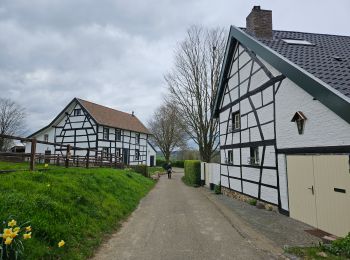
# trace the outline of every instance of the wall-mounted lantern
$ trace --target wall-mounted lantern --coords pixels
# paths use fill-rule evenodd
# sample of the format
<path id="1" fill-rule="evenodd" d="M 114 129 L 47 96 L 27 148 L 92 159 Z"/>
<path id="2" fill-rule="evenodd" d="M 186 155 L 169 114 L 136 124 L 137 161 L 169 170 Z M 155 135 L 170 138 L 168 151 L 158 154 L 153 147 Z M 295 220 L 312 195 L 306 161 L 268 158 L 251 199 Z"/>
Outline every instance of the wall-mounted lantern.
<path id="1" fill-rule="evenodd" d="M 303 134 L 305 122 L 306 118 L 307 119 L 304 114 L 300 111 L 299 111 L 295 113 L 291 121 L 292 122 L 296 122 L 297 126 L 298 132 L 300 135 Z"/>

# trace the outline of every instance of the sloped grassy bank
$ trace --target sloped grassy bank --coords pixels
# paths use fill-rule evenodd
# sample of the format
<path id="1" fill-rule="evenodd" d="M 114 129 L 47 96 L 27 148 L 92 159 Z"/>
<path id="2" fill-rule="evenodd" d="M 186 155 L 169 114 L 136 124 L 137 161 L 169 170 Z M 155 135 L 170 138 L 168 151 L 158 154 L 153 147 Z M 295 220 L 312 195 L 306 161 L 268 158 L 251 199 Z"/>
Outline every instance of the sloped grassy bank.
<path id="1" fill-rule="evenodd" d="M 85 259 L 92 255 L 94 249 L 101 243 L 102 239 L 115 230 L 119 222 L 127 217 L 137 206 L 141 198 L 145 196 L 154 185 L 153 181 L 131 171 L 110 169 L 55 168 L 45 172 L 19 172 L 0 175 L 0 221 L 7 220 L 10 216 L 20 222 L 30 221 L 32 228 L 32 239 L 26 240 L 24 244 L 25 248 L 24 259 Z M 57 243 L 63 239 L 66 243 L 64 247 L 58 248 Z"/>

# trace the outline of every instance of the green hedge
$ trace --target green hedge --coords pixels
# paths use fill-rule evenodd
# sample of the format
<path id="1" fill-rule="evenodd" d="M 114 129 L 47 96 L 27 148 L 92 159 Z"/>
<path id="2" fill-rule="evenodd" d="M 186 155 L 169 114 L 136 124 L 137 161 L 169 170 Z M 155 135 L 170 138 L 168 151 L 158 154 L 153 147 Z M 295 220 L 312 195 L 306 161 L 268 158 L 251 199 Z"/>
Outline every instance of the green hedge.
<path id="1" fill-rule="evenodd" d="M 173 167 L 184 168 L 184 161 L 182 160 L 177 160 L 175 161 L 170 161 L 172 166 Z M 164 168 L 166 164 L 166 161 L 163 159 L 156 159 L 156 166 L 159 166 Z"/>
<path id="2" fill-rule="evenodd" d="M 185 171 L 184 179 L 185 183 L 192 186 L 198 186 L 200 185 L 201 177 L 201 164 L 199 160 L 185 160 L 184 165 L 184 173 Z"/>
<path id="3" fill-rule="evenodd" d="M 138 165 L 131 165 L 130 168 L 131 168 L 136 172 L 141 174 L 146 177 L 149 177 L 148 170 L 148 166 L 144 164 L 140 164 Z"/>

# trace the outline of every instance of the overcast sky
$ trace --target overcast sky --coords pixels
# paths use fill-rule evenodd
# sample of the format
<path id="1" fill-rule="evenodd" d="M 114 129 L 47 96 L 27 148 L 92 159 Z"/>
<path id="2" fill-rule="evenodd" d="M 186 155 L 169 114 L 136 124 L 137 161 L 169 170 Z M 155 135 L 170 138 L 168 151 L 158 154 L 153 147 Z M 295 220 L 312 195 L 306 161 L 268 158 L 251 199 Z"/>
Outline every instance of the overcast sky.
<path id="1" fill-rule="evenodd" d="M 317 0 L 292 0 L 288 1 L 274 0 L 263 1 L 235 0 L 220 1 L 206 0 L 202 1 L 186 0 L 123 0 L 0 0 L 0 96 L 15 100 L 26 109 L 28 133 L 46 125 L 57 115 L 72 98 L 78 97 L 127 112 L 134 110 L 137 116 L 145 123 L 162 100 L 162 96 L 166 94 L 166 86 L 162 76 L 171 68 L 174 49 L 177 43 L 185 37 L 186 29 L 193 24 L 215 27 L 220 26 L 229 29 L 229 25 L 245 26 L 245 19 L 254 5 L 260 5 L 264 9 L 273 10 L 273 29 L 291 30 L 332 34 L 350 35 L 350 0 L 321 1 Z"/>

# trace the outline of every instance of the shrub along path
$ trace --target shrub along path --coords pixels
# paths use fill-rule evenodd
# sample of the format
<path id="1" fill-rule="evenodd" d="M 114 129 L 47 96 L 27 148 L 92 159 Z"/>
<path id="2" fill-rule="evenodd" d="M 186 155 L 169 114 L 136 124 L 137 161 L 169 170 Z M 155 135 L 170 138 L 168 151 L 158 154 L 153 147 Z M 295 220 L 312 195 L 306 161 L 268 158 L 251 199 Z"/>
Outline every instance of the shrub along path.
<path id="1" fill-rule="evenodd" d="M 142 202 L 139 207 L 132 215 L 128 221 L 124 223 L 120 231 L 114 234 L 111 239 L 105 242 L 97 252 L 94 259 L 150 259 L 154 260 L 161 259 L 257 259 L 269 259 L 277 258 L 277 256 L 251 242 L 248 237 L 237 230 L 232 222 L 211 202 L 198 189 L 186 186 L 181 180 L 183 169 L 174 169 L 173 178 L 169 180 L 166 176 L 162 176 L 156 186 Z"/>

